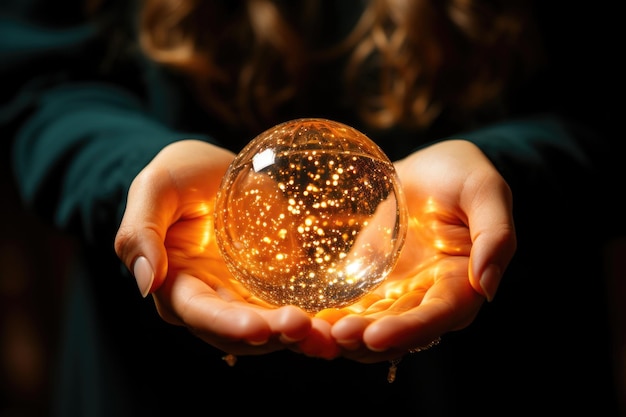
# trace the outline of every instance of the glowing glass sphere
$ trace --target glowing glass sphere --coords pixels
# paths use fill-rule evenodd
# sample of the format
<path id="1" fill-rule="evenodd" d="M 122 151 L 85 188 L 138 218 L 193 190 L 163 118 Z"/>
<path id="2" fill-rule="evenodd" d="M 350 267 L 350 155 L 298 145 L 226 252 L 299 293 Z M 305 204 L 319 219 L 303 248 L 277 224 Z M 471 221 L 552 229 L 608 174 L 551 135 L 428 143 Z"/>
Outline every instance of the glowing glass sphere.
<path id="1" fill-rule="evenodd" d="M 295 305 L 309 312 L 316 312 L 325 308 L 349 305 L 380 285 L 395 265 L 405 240 L 407 219 L 404 197 L 393 164 L 378 146 L 362 133 L 346 125 L 326 119 L 299 119 L 280 124 L 257 136 L 236 157 L 225 174 L 216 200 L 215 229 L 218 246 L 231 272 L 253 294 L 274 305 Z"/>

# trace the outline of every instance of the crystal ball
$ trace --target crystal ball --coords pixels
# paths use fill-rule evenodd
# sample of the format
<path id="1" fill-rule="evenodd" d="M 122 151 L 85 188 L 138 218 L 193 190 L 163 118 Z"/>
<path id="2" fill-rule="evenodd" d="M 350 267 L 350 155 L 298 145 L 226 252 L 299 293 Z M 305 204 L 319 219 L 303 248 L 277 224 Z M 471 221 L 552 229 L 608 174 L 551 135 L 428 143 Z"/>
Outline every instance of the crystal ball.
<path id="1" fill-rule="evenodd" d="M 229 269 L 237 280 L 256 296 L 275 306 L 294 305 L 313 313 L 326 308 L 347 306 L 382 284 L 395 265 L 405 240 L 407 225 L 407 215 L 404 197 L 394 166 L 387 156 L 371 139 L 350 126 L 326 119 L 307 118 L 288 121 L 263 132 L 246 145 L 229 166 L 217 194 L 215 210 L 215 229 L 217 244 Z"/>

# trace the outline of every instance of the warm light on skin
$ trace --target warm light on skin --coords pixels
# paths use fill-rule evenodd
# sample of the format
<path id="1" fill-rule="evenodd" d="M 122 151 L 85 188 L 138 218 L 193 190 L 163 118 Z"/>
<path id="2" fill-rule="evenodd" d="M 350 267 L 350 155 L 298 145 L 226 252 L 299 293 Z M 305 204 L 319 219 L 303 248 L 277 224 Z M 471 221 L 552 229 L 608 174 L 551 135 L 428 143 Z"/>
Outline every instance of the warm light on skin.
<path id="1" fill-rule="evenodd" d="M 200 203 L 199 208 L 199 212 L 204 216 L 206 216 L 208 222 L 207 226 L 203 232 L 200 241 L 199 239 L 200 250 L 205 250 L 214 239 L 214 234 L 210 232 L 213 230 L 213 226 L 212 221 L 208 221 L 213 219 L 214 206 L 206 203 Z"/>
<path id="2" fill-rule="evenodd" d="M 213 205 L 203 202 L 198 204 L 197 209 L 193 211 L 193 216 L 188 216 L 177 221 L 181 225 L 181 229 L 184 224 L 185 234 L 174 232 L 179 228 L 175 226 L 168 233 L 166 240 L 166 246 L 172 250 L 179 250 L 192 256 L 202 254 L 210 250 L 215 244 L 215 239 L 213 219 Z"/>
<path id="3" fill-rule="evenodd" d="M 417 241 L 409 240 L 409 244 L 420 247 L 419 256 L 411 256 L 412 268 L 410 274 L 400 274 L 398 270 L 394 270 L 377 290 L 366 295 L 353 304 L 342 308 L 322 309 L 314 315 L 332 323 L 348 314 L 375 315 L 380 312 L 396 309 L 401 313 L 404 303 L 417 305 L 426 292 L 438 278 L 444 276 L 454 268 L 447 260 L 452 254 L 459 253 L 463 245 L 450 238 L 459 234 L 447 235 L 438 211 L 436 202 L 429 198 L 420 210 L 413 209 L 413 215 L 407 218 L 408 235 Z M 173 232 L 168 237 L 168 243 L 179 248 L 181 253 L 192 254 L 199 254 L 204 251 L 208 252 L 217 250 L 213 225 L 213 205 L 209 203 L 200 203 L 195 211 L 199 214 L 197 218 L 185 220 L 186 226 L 185 239 L 181 239 Z M 266 302 L 255 297 L 234 281 L 240 292 L 247 295 L 249 301 L 257 304 L 269 306 Z M 345 269 L 347 280 L 355 279 L 350 269 L 357 264 L 353 263 Z M 286 239 L 288 232 L 284 227 L 277 231 L 277 236 L 281 239 Z M 303 222 L 303 229 L 314 224 L 311 218 L 306 218 Z M 286 254 L 277 252 L 276 257 L 283 261 Z M 350 221 L 336 219 L 337 224 L 346 224 Z M 351 254 L 341 253 L 339 257 L 344 258 Z M 279 214 L 278 219 L 285 216 Z M 318 296 L 323 300 L 323 295 Z"/>
<path id="4" fill-rule="evenodd" d="M 349 314 L 356 314 L 375 317 L 380 313 L 388 314 L 396 310 L 398 314 L 406 311 L 406 306 L 414 307 L 420 304 L 428 291 L 436 282 L 458 272 L 460 263 L 465 264 L 461 271 L 467 271 L 470 243 L 469 230 L 466 225 L 449 222 L 450 218 L 440 207 L 433 197 L 424 200 L 423 204 L 419 206 L 413 202 L 408 220 L 407 240 L 398 263 L 381 286 L 354 304 L 333 312 L 326 310 L 321 311 L 318 316 L 333 322 Z"/>

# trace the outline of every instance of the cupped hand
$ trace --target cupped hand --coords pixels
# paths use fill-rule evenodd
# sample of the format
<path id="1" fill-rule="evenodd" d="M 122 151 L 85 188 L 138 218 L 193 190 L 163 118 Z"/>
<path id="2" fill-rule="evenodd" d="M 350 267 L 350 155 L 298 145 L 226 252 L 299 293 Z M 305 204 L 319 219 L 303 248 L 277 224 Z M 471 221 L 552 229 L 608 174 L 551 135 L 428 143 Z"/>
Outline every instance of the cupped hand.
<path id="1" fill-rule="evenodd" d="M 187 327 L 193 334 L 219 349 L 235 355 L 262 354 L 287 348 L 296 342 L 307 344 L 309 354 L 325 357 L 335 356 L 339 350 L 329 336 L 330 325 L 325 321 L 313 318 L 298 307 L 287 306 L 278 308 L 267 305 L 253 296 L 234 280 L 223 261 L 216 244 L 213 226 L 214 201 L 223 176 L 234 157 L 232 153 L 216 146 L 197 140 L 183 140 L 167 146 L 150 162 L 134 180 L 129 190 L 126 209 L 115 242 L 115 248 L 119 257 L 134 274 L 143 295 L 152 294 L 161 317 L 169 323 Z"/>
<path id="2" fill-rule="evenodd" d="M 331 324 L 330 335 L 342 349 L 341 355 L 357 361 L 366 363 L 392 359 L 429 345 L 445 333 L 461 329 L 473 322 L 485 299 L 493 299 L 502 276 L 516 249 L 516 239 L 512 213 L 512 198 L 510 188 L 485 155 L 472 143 L 461 140 L 449 140 L 425 148 L 396 163 L 396 167 L 406 198 L 409 214 L 409 226 L 405 244 L 396 266 L 381 287 L 353 305 L 340 309 L 323 310 L 316 315 Z"/>

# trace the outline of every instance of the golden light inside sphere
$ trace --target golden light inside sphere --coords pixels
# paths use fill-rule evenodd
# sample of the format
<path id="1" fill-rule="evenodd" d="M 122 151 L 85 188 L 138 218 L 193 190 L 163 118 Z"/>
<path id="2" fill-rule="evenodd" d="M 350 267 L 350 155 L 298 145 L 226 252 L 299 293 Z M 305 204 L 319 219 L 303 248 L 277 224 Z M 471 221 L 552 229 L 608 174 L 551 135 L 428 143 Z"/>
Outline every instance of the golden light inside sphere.
<path id="1" fill-rule="evenodd" d="M 257 136 L 237 155 L 224 176 L 216 201 L 215 228 L 217 243 L 229 269 L 237 279 L 256 296 L 276 306 L 295 305 L 309 312 L 351 304 L 380 285 L 395 265 L 406 237 L 407 219 L 404 197 L 394 166 L 381 149 L 364 134 L 345 124 L 325 119 L 297 119 L 280 124 Z"/>

